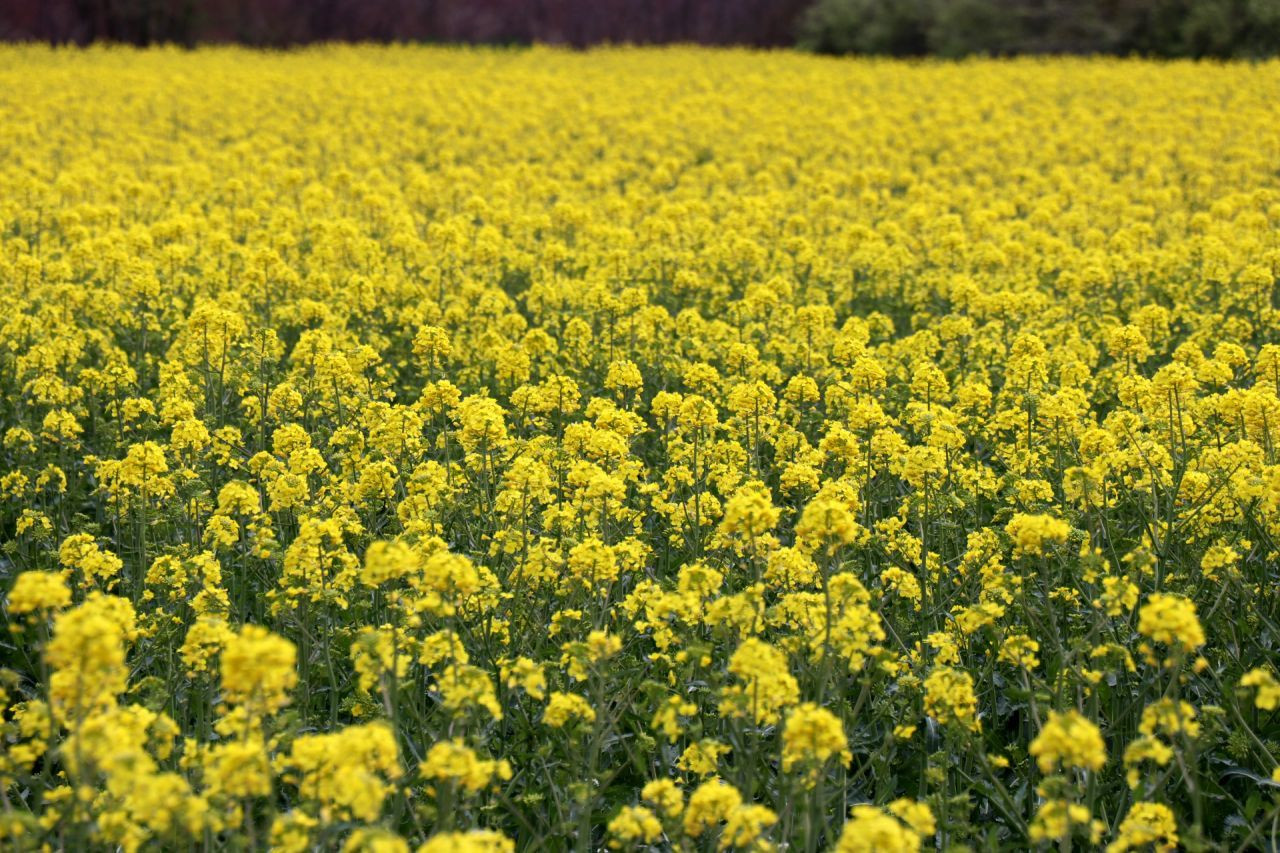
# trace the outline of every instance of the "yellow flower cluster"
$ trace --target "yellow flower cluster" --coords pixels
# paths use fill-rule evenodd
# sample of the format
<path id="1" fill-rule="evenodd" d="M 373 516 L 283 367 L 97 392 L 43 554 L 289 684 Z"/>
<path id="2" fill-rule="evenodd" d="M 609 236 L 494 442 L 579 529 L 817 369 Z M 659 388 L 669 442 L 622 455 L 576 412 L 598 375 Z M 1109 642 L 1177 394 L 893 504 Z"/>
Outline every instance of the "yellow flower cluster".
<path id="1" fill-rule="evenodd" d="M 0 845 L 8 849 L 253 849 L 509 853 L 515 849 L 872 850 L 1068 848 L 1238 850 L 1271 848 L 1280 811 L 1280 594 L 1280 123 L 1274 121 L 1280 66 L 1072 59 L 899 63 L 732 50 L 611 48 L 589 51 L 327 46 L 288 52 L 0 48 L 0 599 L 8 631 L 0 663 Z"/>
<path id="2" fill-rule="evenodd" d="M 854 807 L 834 849 L 838 853 L 913 853 L 923 849 L 922 839 L 932 836 L 936 830 L 936 822 L 929 806 L 901 799 L 888 804 L 884 809 L 866 805 Z"/>
<path id="3" fill-rule="evenodd" d="M 1077 711 L 1069 711 L 1063 714 L 1051 712 L 1039 734 L 1031 743 L 1028 751 L 1035 758 L 1042 773 L 1051 773 L 1058 767 L 1097 771 L 1101 769 L 1106 760 L 1105 743 L 1096 725 Z"/>

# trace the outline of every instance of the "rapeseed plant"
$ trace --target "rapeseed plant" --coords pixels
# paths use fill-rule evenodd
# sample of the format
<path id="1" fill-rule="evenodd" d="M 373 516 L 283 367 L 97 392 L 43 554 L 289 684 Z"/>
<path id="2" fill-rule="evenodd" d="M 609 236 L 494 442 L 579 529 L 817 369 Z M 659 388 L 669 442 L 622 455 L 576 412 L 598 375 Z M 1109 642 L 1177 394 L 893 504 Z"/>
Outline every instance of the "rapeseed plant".
<path id="1" fill-rule="evenodd" d="M 873 850 L 1070 848 L 1236 850 L 1275 847 L 1280 810 L 1280 595 L 1280 197 L 1279 66 L 1066 59 L 904 64 L 698 48 L 500 51 L 415 47 L 321 47 L 283 54 L 231 50 L 67 50 L 0 48 L 0 580 L 8 638 L 0 657 L 0 844 L 10 849 L 551 850 Z"/>

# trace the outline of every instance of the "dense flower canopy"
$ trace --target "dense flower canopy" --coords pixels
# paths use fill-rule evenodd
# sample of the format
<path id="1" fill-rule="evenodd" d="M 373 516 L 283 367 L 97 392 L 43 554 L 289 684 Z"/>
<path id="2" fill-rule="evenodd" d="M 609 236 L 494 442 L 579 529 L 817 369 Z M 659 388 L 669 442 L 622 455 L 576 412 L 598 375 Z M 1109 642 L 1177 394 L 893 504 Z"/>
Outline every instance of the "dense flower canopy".
<path id="1" fill-rule="evenodd" d="M 518 51 L 329 47 L 290 52 L 5 48 L 0 55 L 0 530 L 4 612 L 0 837 L 6 846 L 506 851 L 521 848 L 882 850 L 1047 845 L 1262 847 L 1278 817 L 1277 543 L 1280 532 L 1280 237 L 1280 64 L 1214 65 L 1075 60 L 901 64 L 695 48 Z"/>

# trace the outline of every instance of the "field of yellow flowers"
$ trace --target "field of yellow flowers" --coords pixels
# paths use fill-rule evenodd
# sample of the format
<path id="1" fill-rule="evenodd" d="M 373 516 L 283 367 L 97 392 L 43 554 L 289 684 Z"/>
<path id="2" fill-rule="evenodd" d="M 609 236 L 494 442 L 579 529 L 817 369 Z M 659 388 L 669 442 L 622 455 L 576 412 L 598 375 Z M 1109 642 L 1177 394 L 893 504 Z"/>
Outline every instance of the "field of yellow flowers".
<path id="1" fill-rule="evenodd" d="M 0 589 L 7 632 L 0 639 L 0 841 L 5 849 L 380 851 L 638 850 L 1274 849 L 1280 824 L 1280 301 L 1280 67 L 1067 59 L 905 64 L 691 48 L 587 51 L 328 47 L 292 52 L 0 49 Z"/>

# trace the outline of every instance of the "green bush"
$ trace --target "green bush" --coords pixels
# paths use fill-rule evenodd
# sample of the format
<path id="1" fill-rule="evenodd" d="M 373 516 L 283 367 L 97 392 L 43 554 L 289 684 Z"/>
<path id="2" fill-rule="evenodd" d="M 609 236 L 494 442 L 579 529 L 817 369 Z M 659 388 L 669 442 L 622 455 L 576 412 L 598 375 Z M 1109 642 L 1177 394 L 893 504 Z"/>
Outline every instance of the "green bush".
<path id="1" fill-rule="evenodd" d="M 927 30 L 930 50 L 941 56 L 955 58 L 973 54 L 998 55 L 1018 51 L 1022 35 L 1016 19 L 1010 13 L 1017 10 L 1007 8 L 1013 4 L 996 0 L 950 0 L 941 3 L 935 0 Z"/>
<path id="2" fill-rule="evenodd" d="M 800 21 L 799 40 L 800 47 L 822 53 L 844 54 L 849 53 L 882 54 L 901 56 L 926 54 L 929 49 L 925 28 L 929 15 L 929 0 L 820 0 L 805 12 Z"/>
<path id="3" fill-rule="evenodd" d="M 804 49 L 833 54 L 858 53 L 903 56 L 930 54 L 948 57 L 1029 53 L 1100 53 L 1179 57 L 1259 58 L 1280 52 L 1280 0 L 817 0 L 800 18 L 797 43 Z"/>

